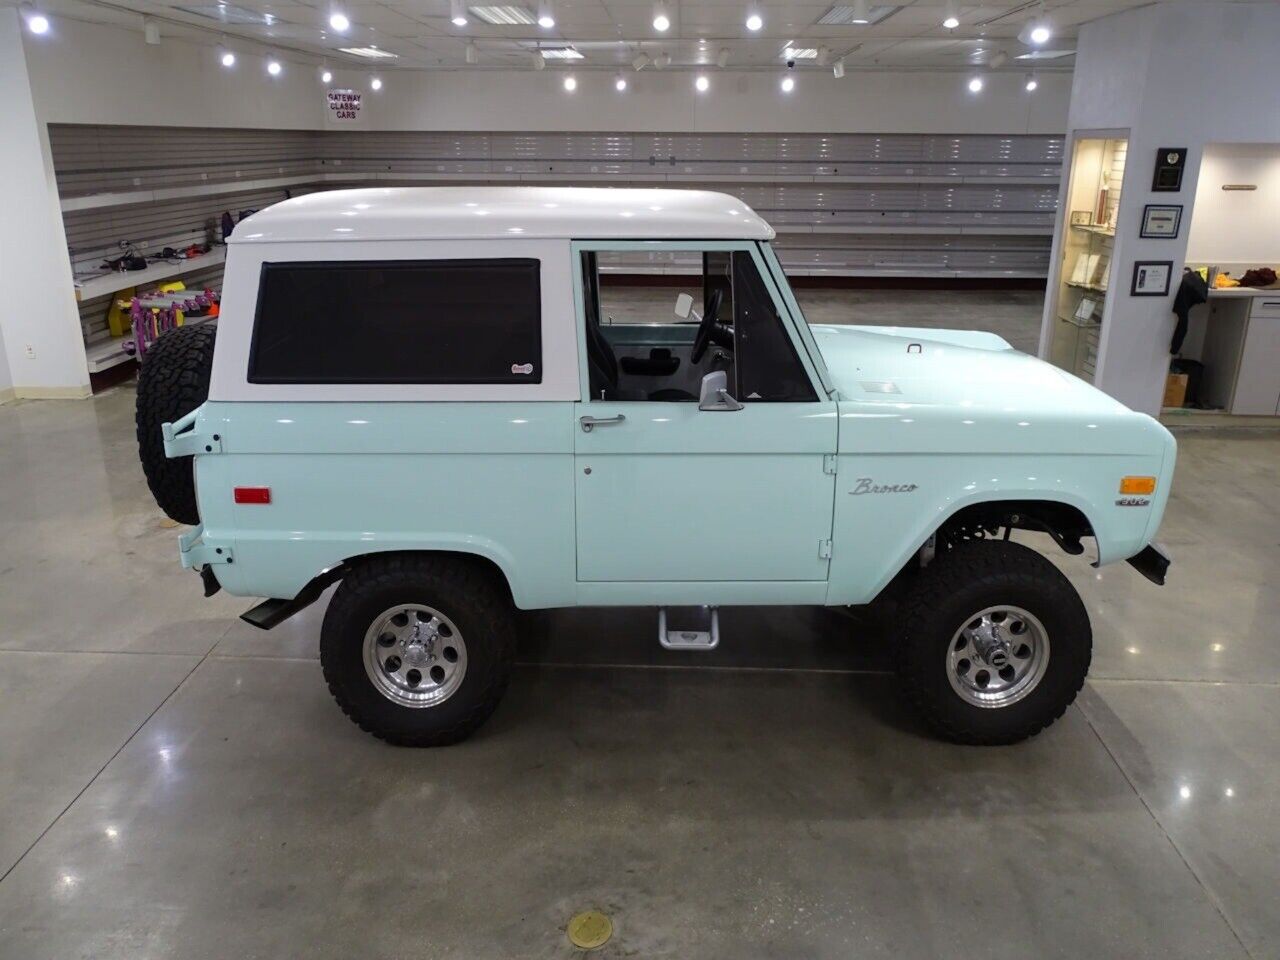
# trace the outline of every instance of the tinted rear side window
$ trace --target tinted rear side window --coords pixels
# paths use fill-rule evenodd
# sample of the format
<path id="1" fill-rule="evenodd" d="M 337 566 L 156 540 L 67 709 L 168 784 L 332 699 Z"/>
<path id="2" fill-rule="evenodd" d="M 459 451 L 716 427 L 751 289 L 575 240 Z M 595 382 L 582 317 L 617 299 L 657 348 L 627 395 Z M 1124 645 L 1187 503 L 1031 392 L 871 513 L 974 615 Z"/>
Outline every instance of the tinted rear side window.
<path id="1" fill-rule="evenodd" d="M 486 260 L 272 263 L 263 265 L 247 379 L 255 383 L 521 383 L 542 382 L 539 260 L 517 258 Z"/>

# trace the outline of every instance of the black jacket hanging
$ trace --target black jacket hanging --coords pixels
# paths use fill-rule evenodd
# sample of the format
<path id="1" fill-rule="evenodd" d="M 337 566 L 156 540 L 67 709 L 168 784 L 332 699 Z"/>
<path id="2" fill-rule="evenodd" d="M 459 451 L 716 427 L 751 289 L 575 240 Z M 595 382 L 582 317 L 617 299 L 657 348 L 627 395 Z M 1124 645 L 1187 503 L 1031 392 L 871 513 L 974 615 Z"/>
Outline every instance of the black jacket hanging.
<path id="1" fill-rule="evenodd" d="M 1177 315 L 1178 321 L 1171 342 L 1170 353 L 1175 355 L 1179 353 L 1188 329 L 1190 311 L 1193 306 L 1207 302 L 1208 288 L 1205 280 L 1198 272 L 1191 270 L 1184 270 L 1179 288 L 1171 310 Z"/>

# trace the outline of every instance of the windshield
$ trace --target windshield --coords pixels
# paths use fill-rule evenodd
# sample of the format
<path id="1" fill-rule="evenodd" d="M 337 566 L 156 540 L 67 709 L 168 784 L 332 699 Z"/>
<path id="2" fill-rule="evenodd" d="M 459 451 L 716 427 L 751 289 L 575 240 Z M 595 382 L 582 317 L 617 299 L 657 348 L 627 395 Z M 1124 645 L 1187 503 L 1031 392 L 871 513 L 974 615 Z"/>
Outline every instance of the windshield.
<path id="1" fill-rule="evenodd" d="M 795 296 L 783 269 L 770 243 L 765 241 L 759 243 L 760 250 L 789 311 L 797 322 L 796 327 L 812 360 L 824 388 L 831 392 L 834 388 L 820 348 L 810 329 L 809 324 Z"/>

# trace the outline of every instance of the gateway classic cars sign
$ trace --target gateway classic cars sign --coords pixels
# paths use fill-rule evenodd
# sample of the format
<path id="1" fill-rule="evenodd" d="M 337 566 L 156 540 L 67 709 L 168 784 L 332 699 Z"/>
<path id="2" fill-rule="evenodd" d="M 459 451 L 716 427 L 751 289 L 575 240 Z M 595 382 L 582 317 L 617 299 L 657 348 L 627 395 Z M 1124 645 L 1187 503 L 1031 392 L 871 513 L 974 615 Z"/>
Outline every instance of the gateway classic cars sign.
<path id="1" fill-rule="evenodd" d="M 361 108 L 362 96 L 360 92 L 350 89 L 329 89 L 327 93 L 328 116 L 332 122 L 353 122 L 358 120 Z"/>

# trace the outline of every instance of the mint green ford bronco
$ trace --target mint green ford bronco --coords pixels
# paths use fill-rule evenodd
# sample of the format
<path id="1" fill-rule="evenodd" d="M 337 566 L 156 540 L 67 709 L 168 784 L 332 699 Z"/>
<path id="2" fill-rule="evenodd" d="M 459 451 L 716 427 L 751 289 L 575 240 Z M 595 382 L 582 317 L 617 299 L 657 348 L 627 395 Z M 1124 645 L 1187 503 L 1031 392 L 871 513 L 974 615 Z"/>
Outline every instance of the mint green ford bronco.
<path id="1" fill-rule="evenodd" d="M 1013 743 L 1059 718 L 1081 688 L 1091 659 L 1091 625 L 1081 598 L 1053 563 L 1023 543 L 1030 531 L 1074 555 L 1092 538 L 1098 565 L 1124 560 L 1160 584 L 1170 561 L 1153 542 L 1170 492 L 1176 442 L 1160 424 L 987 332 L 807 324 L 770 244 L 775 232 L 742 202 L 726 194 L 677 190 L 459 187 L 340 190 L 290 199 L 245 219 L 230 237 L 220 320 L 166 332 L 143 359 L 138 388 L 138 444 L 150 487 L 167 515 L 193 527 L 179 538 L 181 564 L 199 572 L 206 590 L 263 598 L 243 619 L 268 630 L 336 585 L 319 640 L 325 678 L 343 710 L 366 731 L 399 745 L 439 745 L 465 738 L 493 712 L 506 687 L 526 610 L 621 605 L 657 608 L 658 642 L 672 649 L 711 649 L 720 641 L 720 605 L 814 605 L 889 609 L 894 659 L 911 700 L 939 735 L 968 744 Z M 661 276 L 665 292 L 636 283 L 638 273 Z"/>

